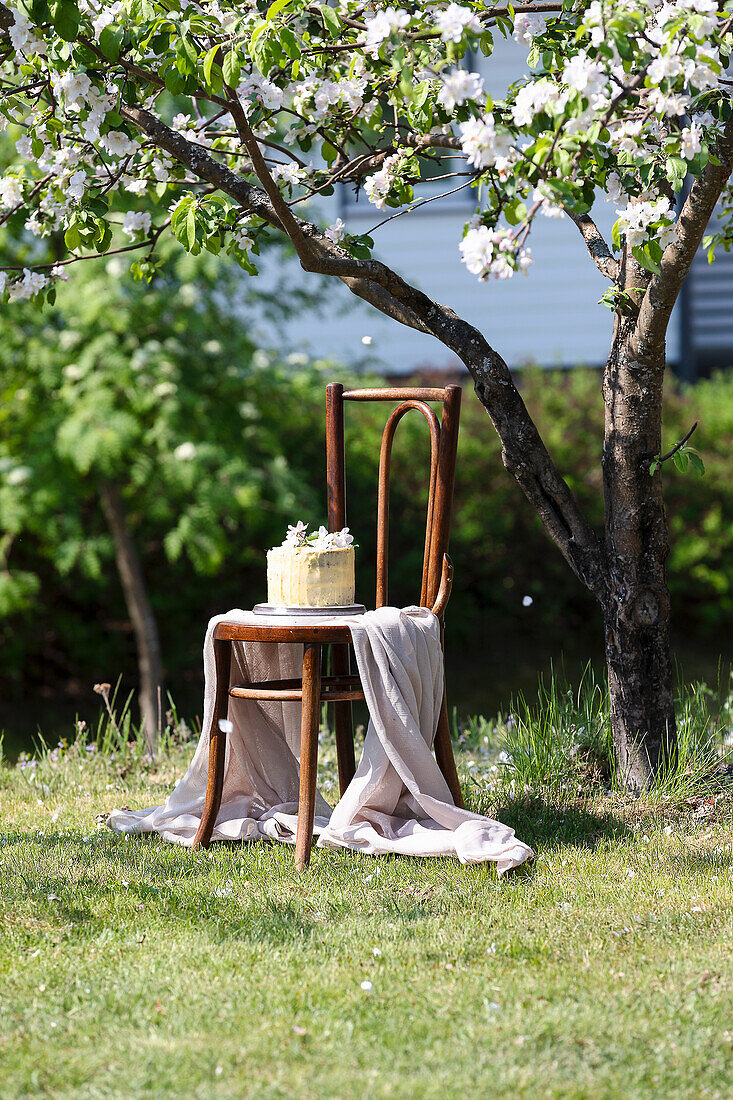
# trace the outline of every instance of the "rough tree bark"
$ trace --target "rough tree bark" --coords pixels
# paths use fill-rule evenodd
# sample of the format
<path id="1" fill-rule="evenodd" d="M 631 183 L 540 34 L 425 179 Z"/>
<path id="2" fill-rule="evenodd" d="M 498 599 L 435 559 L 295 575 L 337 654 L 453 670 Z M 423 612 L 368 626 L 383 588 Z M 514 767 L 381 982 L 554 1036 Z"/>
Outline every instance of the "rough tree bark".
<path id="1" fill-rule="evenodd" d="M 133 627 L 136 643 L 139 674 L 139 702 L 146 745 L 151 752 L 155 750 L 160 721 L 163 681 L 161 650 L 157 622 L 150 602 L 138 553 L 129 531 L 124 505 L 117 487 L 113 482 L 105 481 L 100 486 L 100 499 L 107 523 L 114 542 L 116 562 L 127 608 Z"/>
<path id="2" fill-rule="evenodd" d="M 665 340 L 646 343 L 641 349 L 636 338 L 636 294 L 629 292 L 630 312 L 616 312 L 612 345 L 604 375 L 605 427 L 603 457 L 603 475 L 605 506 L 605 554 L 608 583 L 599 600 L 603 613 L 613 736 L 620 773 L 625 785 L 636 790 L 646 785 L 672 754 L 676 736 L 670 639 L 670 599 L 664 574 L 669 545 L 661 469 L 650 477 L 650 461 L 661 452 L 663 383 L 665 368 Z M 624 289 L 646 287 L 650 277 L 625 249 L 619 281 Z"/>

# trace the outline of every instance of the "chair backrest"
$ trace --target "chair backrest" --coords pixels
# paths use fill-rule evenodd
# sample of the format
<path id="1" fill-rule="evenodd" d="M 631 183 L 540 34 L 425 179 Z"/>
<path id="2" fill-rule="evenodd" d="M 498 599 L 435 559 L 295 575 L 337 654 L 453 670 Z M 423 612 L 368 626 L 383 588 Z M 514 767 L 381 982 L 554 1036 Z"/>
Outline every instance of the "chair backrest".
<path id="1" fill-rule="evenodd" d="M 448 546 L 456 461 L 461 395 L 461 386 L 346 390 L 340 382 L 327 385 L 326 416 L 326 437 L 328 516 L 329 531 L 338 531 L 346 525 L 344 401 L 383 401 L 398 404 L 389 415 L 383 432 L 380 452 L 377 515 L 376 607 L 384 606 L 388 599 L 389 491 L 392 446 L 397 425 L 406 413 L 413 409 L 425 416 L 430 432 L 430 472 L 420 602 L 421 606 L 434 607 L 439 591 L 444 592 L 446 585 L 441 583 Z M 430 403 L 441 403 L 442 409 L 440 422 Z"/>

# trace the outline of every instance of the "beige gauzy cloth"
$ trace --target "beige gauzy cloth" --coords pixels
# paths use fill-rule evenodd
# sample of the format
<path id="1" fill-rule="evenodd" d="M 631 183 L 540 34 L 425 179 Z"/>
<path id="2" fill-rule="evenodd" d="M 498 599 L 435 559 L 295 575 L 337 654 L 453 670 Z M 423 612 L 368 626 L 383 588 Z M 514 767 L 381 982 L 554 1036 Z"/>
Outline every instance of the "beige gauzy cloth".
<path id="1" fill-rule="evenodd" d="M 456 807 L 431 751 L 443 695 L 443 662 L 438 619 L 426 608 L 382 608 L 356 617 L 322 620 L 349 626 L 370 718 L 362 756 L 354 778 L 333 811 L 318 793 L 315 826 L 319 845 L 350 848 L 373 854 L 392 853 L 420 856 L 455 856 L 463 863 L 495 861 L 500 874 L 532 858 L 532 850 L 516 838 L 513 830 L 494 820 Z M 213 840 L 277 840 L 294 843 L 297 824 L 299 772 L 300 702 L 278 703 L 231 698 L 228 716 L 233 728 L 228 735 L 222 802 L 213 835 Z M 190 767 L 164 805 L 139 811 L 113 810 L 107 822 L 113 830 L 124 833 L 158 832 L 166 840 L 190 846 L 199 824 L 207 785 L 208 735 L 203 732 Z M 232 645 L 231 684 L 301 676 L 302 645 L 245 642 Z M 235 610 L 210 621 L 204 648 L 205 688 L 203 730 L 208 731 L 215 695 L 213 628 L 224 619 L 253 625 L 303 623 L 303 619 L 267 619 L 247 611 Z"/>

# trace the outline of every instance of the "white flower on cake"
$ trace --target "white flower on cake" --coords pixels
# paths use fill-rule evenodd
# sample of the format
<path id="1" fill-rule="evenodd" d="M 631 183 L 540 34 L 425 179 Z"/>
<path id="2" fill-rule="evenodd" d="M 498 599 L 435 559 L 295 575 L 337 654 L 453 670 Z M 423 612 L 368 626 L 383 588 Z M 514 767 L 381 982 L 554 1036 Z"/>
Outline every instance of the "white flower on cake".
<path id="1" fill-rule="evenodd" d="M 281 546 L 292 548 L 305 548 L 313 550 L 344 549 L 354 544 L 354 539 L 347 526 L 337 532 L 329 532 L 325 526 L 321 525 L 317 532 L 308 533 L 308 524 L 299 521 L 294 525 L 289 525 L 286 537 Z"/>

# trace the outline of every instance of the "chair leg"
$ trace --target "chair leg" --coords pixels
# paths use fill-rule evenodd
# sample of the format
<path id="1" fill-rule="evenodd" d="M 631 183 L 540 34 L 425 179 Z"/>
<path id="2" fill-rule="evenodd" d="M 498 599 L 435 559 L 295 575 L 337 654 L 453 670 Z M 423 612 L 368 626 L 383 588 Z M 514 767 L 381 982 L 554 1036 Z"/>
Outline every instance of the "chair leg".
<path id="1" fill-rule="evenodd" d="M 231 641 L 215 639 L 214 644 L 216 686 L 215 700 L 211 723 L 207 789 L 205 803 L 200 823 L 192 847 L 194 849 L 209 846 L 221 803 L 225 764 L 226 742 L 226 733 L 220 729 L 219 721 L 228 717 L 231 657 Z"/>
<path id="2" fill-rule="evenodd" d="M 302 681 L 302 701 L 299 806 L 296 840 L 296 866 L 301 872 L 308 867 L 312 845 L 315 810 L 319 721 L 320 716 L 321 676 L 321 647 L 319 643 L 309 643 L 304 646 Z"/>
<path id="3" fill-rule="evenodd" d="M 446 697 L 444 691 L 441 707 L 439 720 L 435 738 L 435 754 L 438 765 L 447 783 L 456 806 L 464 809 L 464 804 L 451 743 Z"/>
<path id="4" fill-rule="evenodd" d="M 353 726 L 352 704 L 348 701 L 334 703 L 334 720 L 340 795 L 342 796 L 353 778 L 356 769 Z M 348 645 L 333 645 L 332 650 L 332 670 L 335 675 L 350 675 L 350 654 Z"/>

